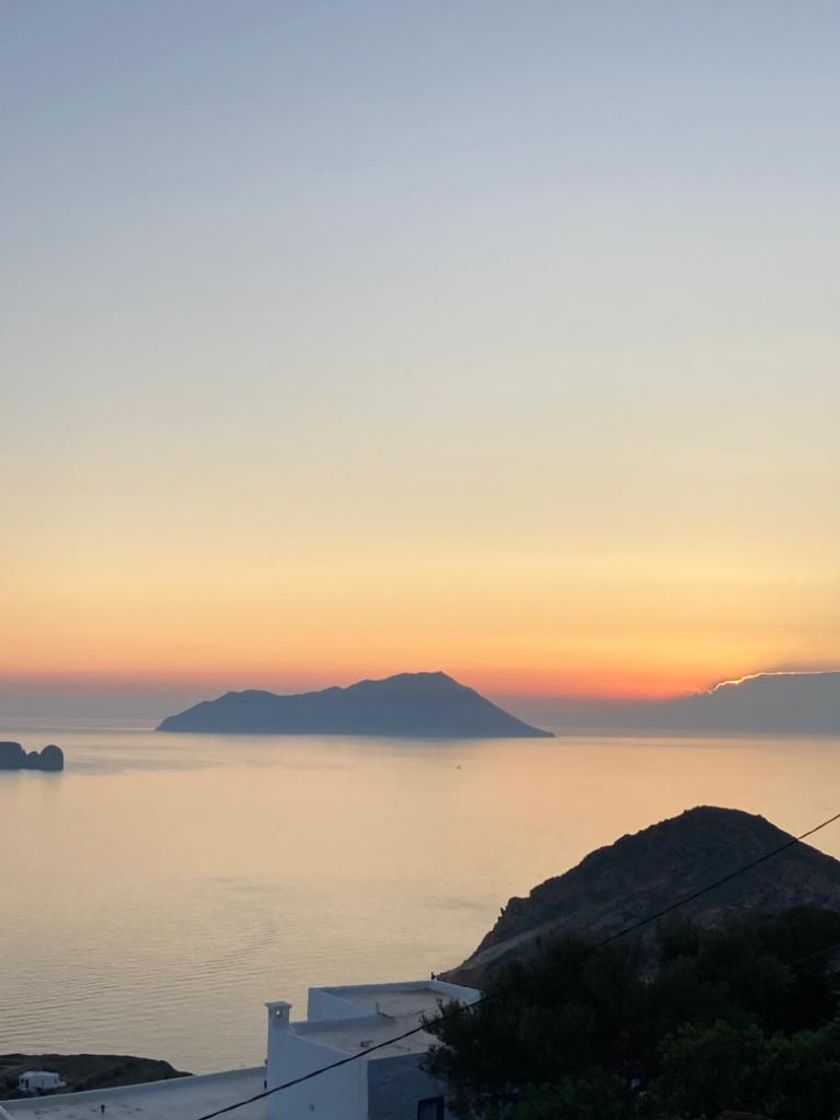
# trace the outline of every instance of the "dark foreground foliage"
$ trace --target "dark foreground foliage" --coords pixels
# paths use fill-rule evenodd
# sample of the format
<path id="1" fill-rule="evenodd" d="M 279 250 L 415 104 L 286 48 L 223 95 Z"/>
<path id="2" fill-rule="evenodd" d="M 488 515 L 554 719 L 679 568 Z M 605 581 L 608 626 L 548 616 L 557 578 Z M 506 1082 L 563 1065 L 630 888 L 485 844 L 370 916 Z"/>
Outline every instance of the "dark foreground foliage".
<path id="1" fill-rule="evenodd" d="M 453 1106 L 461 1115 L 493 1120 L 712 1120 L 731 1110 L 773 1120 L 836 1120 L 840 1114 L 840 1027 L 835 1023 L 840 987 L 840 913 L 799 908 L 777 916 L 744 918 L 710 931 L 677 920 L 661 927 L 654 945 L 619 941 L 597 949 L 583 937 L 563 935 L 534 960 L 516 963 L 491 976 L 485 988 L 486 1000 L 470 1011 L 433 1020 L 428 1025 L 439 1041 L 428 1057 L 429 1070 L 449 1082 Z"/>

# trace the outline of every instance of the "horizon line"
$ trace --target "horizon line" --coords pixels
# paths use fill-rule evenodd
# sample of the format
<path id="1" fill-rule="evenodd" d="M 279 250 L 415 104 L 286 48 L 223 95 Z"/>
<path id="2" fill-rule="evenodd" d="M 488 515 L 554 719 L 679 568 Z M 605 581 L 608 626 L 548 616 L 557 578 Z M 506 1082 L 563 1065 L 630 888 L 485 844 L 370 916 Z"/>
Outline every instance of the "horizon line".
<path id="1" fill-rule="evenodd" d="M 613 674 L 605 674 L 610 682 L 601 687 L 524 688 L 502 683 L 471 683 L 471 673 L 439 669 L 403 669 L 392 672 L 355 676 L 343 682 L 320 683 L 324 678 L 322 674 L 308 674 L 298 682 L 266 681 L 259 672 L 253 674 L 256 680 L 251 683 L 226 683 L 216 675 L 170 674 L 164 675 L 113 673 L 103 674 L 74 671 L 45 674 L 0 674 L 0 691 L 21 691 L 28 694 L 44 689 L 73 687 L 86 693 L 159 692 L 163 693 L 181 690 L 235 692 L 252 690 L 273 692 L 282 695 L 321 691 L 333 687 L 346 688 L 362 681 L 379 681 L 402 675 L 429 674 L 444 674 L 458 683 L 492 697 L 533 701 L 619 704 L 624 703 L 652 703 L 693 696 L 708 695 L 764 677 L 831 675 L 840 672 L 840 666 L 826 666 L 815 668 L 766 668 L 685 688 L 615 687 Z M 484 674 L 478 671 L 474 676 L 481 678 Z M 237 677 L 234 672 L 225 677 Z M 342 678 L 347 674 L 335 673 Z"/>

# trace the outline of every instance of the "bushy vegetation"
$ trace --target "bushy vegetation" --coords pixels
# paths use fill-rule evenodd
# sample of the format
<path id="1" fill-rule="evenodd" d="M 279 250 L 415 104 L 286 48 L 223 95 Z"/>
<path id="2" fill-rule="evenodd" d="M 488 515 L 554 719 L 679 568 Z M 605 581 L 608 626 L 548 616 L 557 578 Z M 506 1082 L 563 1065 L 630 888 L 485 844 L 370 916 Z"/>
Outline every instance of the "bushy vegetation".
<path id="1" fill-rule="evenodd" d="M 585 938 L 569 935 L 558 938 L 539 957 L 501 969 L 486 982 L 486 1000 L 464 1014 L 444 1014 L 427 1025 L 439 1040 L 427 1059 L 430 1070 L 447 1081 L 458 1113 L 488 1120 L 673 1120 L 712 1120 L 727 1110 L 739 1110 L 772 1120 L 836 1120 L 840 1112 L 840 1027 L 834 1021 L 837 1010 L 840 948 L 840 913 L 801 909 L 775 916 L 745 918 L 708 931 L 679 920 L 663 925 L 653 943 L 617 941 L 597 949 Z"/>

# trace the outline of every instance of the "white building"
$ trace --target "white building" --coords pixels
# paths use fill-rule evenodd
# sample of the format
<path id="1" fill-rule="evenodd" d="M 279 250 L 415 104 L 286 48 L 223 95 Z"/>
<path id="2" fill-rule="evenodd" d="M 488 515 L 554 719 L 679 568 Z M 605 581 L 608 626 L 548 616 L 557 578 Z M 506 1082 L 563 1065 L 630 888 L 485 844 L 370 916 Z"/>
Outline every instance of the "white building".
<path id="1" fill-rule="evenodd" d="M 19 1091 L 32 1094 L 52 1092 L 64 1087 L 65 1083 L 60 1077 L 58 1073 L 40 1070 L 38 1071 L 29 1071 L 22 1073 L 19 1077 L 17 1087 Z"/>
<path id="2" fill-rule="evenodd" d="M 212 1111 L 262 1093 L 266 1069 L 261 1065 L 246 1069 L 95 1090 L 45 1095 L 5 1101 L 0 1104 L 0 1120 L 104 1120 L 138 1120 L 193 1120 Z M 227 1120 L 266 1120 L 266 1101 L 260 1100 L 233 1111 Z"/>
<path id="3" fill-rule="evenodd" d="M 481 998 L 477 990 L 433 980 L 412 982 L 309 989 L 307 1020 L 294 1022 L 290 1018 L 290 1005 L 283 1001 L 268 1002 L 267 1082 L 269 1089 L 384 1043 L 380 1049 L 267 1098 L 268 1120 L 445 1120 L 444 1087 L 421 1068 L 422 1058 L 435 1039 L 422 1029 L 395 1043 L 388 1040 L 420 1027 L 423 1017 L 434 1014 L 441 1004 L 454 999 L 468 1005 Z"/>
<path id="4" fill-rule="evenodd" d="M 0 1120 L 102 1120 L 166 1120 L 191 1120 L 245 1100 L 252 1102 L 232 1112 L 224 1120 L 445 1120 L 444 1087 L 421 1070 L 421 1060 L 434 1039 L 422 1030 L 392 1044 L 388 1040 L 419 1027 L 423 1016 L 433 1014 L 441 1003 L 455 999 L 470 1005 L 481 996 L 476 990 L 434 981 L 309 989 L 307 1020 L 291 1023 L 289 1003 L 268 1003 L 267 1061 L 265 1066 L 83 1092 L 54 1094 L 55 1083 L 34 1090 L 27 1099 L 5 1101 L 0 1107 Z M 384 1042 L 384 1047 L 285 1091 L 263 1098 L 264 1085 L 276 1086 Z M 32 1071 L 22 1077 L 58 1077 L 44 1071 Z M 36 1095 L 49 1089 L 50 1096 Z"/>

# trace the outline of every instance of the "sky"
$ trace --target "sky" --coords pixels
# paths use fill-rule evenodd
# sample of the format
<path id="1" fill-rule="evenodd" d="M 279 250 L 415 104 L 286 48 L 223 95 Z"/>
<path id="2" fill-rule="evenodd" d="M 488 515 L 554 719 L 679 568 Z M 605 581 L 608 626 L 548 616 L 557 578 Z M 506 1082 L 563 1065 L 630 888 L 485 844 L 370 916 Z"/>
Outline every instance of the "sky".
<path id="1" fill-rule="evenodd" d="M 0 709 L 36 711 L 66 704 L 120 712 L 236 687 L 308 688 L 407 670 L 442 669 L 494 696 L 665 696 L 760 670 L 840 666 L 840 615 L 838 226 L 840 9 L 833 3 L 564 0 L 377 2 L 226 0 L 3 0 L 0 39 L 2 303 L 0 429 Z"/>

